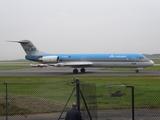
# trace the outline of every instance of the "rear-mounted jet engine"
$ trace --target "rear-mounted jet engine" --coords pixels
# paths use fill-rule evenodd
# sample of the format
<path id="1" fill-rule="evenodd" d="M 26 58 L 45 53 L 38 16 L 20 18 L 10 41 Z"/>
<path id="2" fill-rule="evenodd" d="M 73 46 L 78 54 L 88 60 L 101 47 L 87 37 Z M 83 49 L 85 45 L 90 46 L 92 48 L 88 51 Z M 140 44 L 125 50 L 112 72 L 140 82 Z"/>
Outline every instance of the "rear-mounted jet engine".
<path id="1" fill-rule="evenodd" d="M 40 60 L 44 63 L 55 63 L 59 62 L 59 57 L 57 56 L 43 56 L 45 57 L 40 57 L 39 60 Z"/>

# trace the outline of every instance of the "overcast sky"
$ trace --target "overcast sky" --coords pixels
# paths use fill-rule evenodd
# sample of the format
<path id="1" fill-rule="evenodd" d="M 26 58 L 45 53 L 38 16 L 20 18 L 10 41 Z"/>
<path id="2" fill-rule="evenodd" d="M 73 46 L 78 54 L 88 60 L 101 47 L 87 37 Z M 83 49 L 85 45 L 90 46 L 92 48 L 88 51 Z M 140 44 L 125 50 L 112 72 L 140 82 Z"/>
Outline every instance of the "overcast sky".
<path id="1" fill-rule="evenodd" d="M 25 53 L 19 43 L 13 43 L 5 42 L 5 40 L 22 40 L 27 39 L 32 41 L 40 51 L 52 53 L 142 53 L 151 54 L 160 53 L 160 0 L 78 0 L 12 0 L 0 0 L 0 60 L 24 59 Z"/>

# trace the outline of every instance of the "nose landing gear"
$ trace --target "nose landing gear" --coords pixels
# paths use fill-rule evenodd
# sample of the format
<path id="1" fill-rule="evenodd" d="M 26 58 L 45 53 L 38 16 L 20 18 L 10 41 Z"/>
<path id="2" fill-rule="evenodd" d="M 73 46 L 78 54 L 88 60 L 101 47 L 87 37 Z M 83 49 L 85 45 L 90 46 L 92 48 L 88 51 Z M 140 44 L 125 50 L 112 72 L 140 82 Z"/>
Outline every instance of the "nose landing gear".
<path id="1" fill-rule="evenodd" d="M 136 73 L 139 73 L 139 70 L 137 68 Z"/>

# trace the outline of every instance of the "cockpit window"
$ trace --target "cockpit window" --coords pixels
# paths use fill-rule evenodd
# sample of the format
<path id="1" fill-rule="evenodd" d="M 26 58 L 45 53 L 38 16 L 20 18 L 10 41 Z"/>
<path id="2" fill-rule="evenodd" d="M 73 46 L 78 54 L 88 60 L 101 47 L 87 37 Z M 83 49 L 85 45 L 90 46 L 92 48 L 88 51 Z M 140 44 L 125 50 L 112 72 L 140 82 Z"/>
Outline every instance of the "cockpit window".
<path id="1" fill-rule="evenodd" d="M 143 57 L 139 57 L 139 59 L 146 59 Z"/>
<path id="2" fill-rule="evenodd" d="M 142 55 L 142 56 L 139 57 L 139 59 L 148 59 L 146 57 Z"/>

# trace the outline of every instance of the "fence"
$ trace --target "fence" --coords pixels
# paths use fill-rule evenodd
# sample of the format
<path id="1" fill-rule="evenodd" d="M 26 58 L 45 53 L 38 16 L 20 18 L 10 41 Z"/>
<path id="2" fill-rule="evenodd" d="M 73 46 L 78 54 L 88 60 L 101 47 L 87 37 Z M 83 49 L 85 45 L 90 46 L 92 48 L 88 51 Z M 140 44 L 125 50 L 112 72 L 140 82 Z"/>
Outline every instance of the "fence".
<path id="1" fill-rule="evenodd" d="M 133 86 L 135 87 L 129 86 L 127 87 L 123 85 L 105 85 L 97 86 L 93 83 L 80 83 L 80 109 L 84 120 L 129 120 L 133 119 L 138 120 L 160 120 L 160 99 L 159 95 L 160 89 L 156 87 L 149 87 L 145 86 L 143 87 Z M 66 113 L 71 107 L 72 102 L 75 102 L 77 97 L 76 90 L 74 91 L 76 85 L 68 81 L 53 82 L 41 81 L 37 83 L 33 82 L 29 82 L 23 83 L 20 82 L 16 83 L 10 83 L 0 84 L 0 120 L 58 120 L 59 118 L 64 119 Z M 86 102 L 90 114 L 92 118 L 90 118 L 85 105 Z M 69 98 L 73 91 L 73 94 L 69 100 Z M 62 113 L 63 108 L 64 112 Z M 61 112 L 62 116 L 60 117 Z M 83 99 L 84 96 L 85 101 Z"/>

